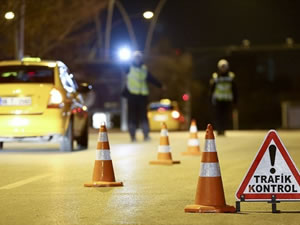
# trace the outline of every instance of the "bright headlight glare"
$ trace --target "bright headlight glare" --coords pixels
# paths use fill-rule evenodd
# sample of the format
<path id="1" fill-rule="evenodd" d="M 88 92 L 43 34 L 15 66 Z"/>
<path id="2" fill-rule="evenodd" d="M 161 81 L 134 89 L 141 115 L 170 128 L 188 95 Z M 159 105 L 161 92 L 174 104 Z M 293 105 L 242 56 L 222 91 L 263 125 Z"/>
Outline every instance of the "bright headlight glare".
<path id="1" fill-rule="evenodd" d="M 131 58 L 131 52 L 130 48 L 126 47 L 124 47 L 120 49 L 118 53 L 118 56 L 121 61 L 129 61 Z"/>
<path id="2" fill-rule="evenodd" d="M 62 103 L 63 99 L 63 98 L 60 92 L 56 89 L 52 89 L 50 93 L 50 97 L 49 104 L 58 104 Z"/>

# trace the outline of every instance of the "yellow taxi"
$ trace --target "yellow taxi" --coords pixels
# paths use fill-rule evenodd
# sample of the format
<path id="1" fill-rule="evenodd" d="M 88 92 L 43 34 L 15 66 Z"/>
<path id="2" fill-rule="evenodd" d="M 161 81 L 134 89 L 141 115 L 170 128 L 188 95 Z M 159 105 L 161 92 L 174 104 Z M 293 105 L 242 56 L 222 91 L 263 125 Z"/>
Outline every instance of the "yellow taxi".
<path id="1" fill-rule="evenodd" d="M 0 61 L 0 149 L 3 149 L 4 142 L 41 141 L 50 141 L 60 143 L 60 151 L 73 151 L 75 139 L 79 148 L 88 148 L 88 115 L 87 108 L 84 104 L 82 96 L 79 92 L 80 88 L 84 91 L 88 91 L 84 87 L 78 86 L 73 76 L 66 65 L 60 61 L 47 61 L 36 58 L 25 58 L 21 60 Z"/>
<path id="2" fill-rule="evenodd" d="M 149 122 L 150 130 L 155 131 L 160 130 L 161 128 L 161 123 L 164 122 L 167 124 L 168 130 L 179 130 L 183 124 L 184 122 L 184 118 L 183 114 L 179 111 L 178 103 L 176 101 L 172 101 L 169 99 L 162 99 L 158 102 L 153 102 L 149 104 L 148 109 L 148 118 Z"/>

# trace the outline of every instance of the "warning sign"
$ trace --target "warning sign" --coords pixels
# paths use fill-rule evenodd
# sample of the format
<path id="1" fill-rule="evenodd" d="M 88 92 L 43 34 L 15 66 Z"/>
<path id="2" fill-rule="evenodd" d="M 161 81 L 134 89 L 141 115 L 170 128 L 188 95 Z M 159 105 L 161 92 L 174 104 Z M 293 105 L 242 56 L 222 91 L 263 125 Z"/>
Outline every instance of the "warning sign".
<path id="1" fill-rule="evenodd" d="M 243 199 L 245 201 L 259 201 L 270 200 L 274 195 L 277 200 L 300 200 L 300 177 L 299 172 L 275 130 L 270 130 L 267 135 L 254 160 L 239 188 L 236 194 L 236 198 L 239 200 Z"/>

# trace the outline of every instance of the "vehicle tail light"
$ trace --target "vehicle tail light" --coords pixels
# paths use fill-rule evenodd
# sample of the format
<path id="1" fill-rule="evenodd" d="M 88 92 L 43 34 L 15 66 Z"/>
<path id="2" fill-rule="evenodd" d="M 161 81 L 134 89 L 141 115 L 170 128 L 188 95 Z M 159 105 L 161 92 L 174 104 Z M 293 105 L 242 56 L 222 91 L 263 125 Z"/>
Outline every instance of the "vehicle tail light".
<path id="1" fill-rule="evenodd" d="M 62 106 L 63 101 L 63 97 L 61 93 L 56 89 L 53 88 L 50 92 L 50 96 L 48 104 L 48 108 L 61 108 Z"/>
<path id="2" fill-rule="evenodd" d="M 88 117 L 88 113 L 87 110 L 88 110 L 87 106 L 81 106 L 83 107 L 79 107 L 73 108 L 71 112 L 73 113 L 71 114 L 78 114 L 78 113 L 84 116 L 85 118 Z"/>
<path id="3" fill-rule="evenodd" d="M 180 113 L 178 111 L 174 110 L 174 112 L 173 110 L 171 114 L 174 119 L 179 119 L 180 115 Z"/>
<path id="4" fill-rule="evenodd" d="M 78 107 L 76 109 L 75 107 L 72 111 L 73 115 L 74 114 L 80 113 L 84 111 L 82 108 Z"/>

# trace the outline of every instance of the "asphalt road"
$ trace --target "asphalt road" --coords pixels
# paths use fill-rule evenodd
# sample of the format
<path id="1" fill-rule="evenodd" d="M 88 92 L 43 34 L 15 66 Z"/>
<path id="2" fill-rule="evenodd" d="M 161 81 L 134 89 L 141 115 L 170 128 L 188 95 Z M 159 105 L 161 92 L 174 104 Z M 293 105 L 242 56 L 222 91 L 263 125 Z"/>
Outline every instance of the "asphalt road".
<path id="1" fill-rule="evenodd" d="M 188 132 L 170 132 L 170 140 L 174 159 L 181 160 L 181 164 L 170 166 L 149 165 L 149 161 L 156 158 L 157 148 L 159 141 L 159 133 L 151 133 L 152 140 L 146 143 L 141 141 L 131 144 L 126 133 L 110 132 L 109 136 L 112 156 L 117 181 L 124 181 L 124 187 L 108 188 L 87 188 L 82 186 L 86 182 L 91 181 L 92 171 L 95 158 L 95 153 L 97 133 L 90 134 L 90 146 L 88 150 L 69 153 L 58 152 L 56 144 L 6 144 L 5 149 L 0 152 L 0 225 L 30 225 L 41 224 L 45 225 L 76 224 L 148 224 L 220 224 L 237 225 L 246 224 L 257 225 L 299 224 L 300 218 L 300 202 L 281 203 L 277 206 L 282 212 L 278 214 L 271 214 L 271 205 L 267 203 L 242 203 L 242 213 L 236 214 L 190 214 L 184 213 L 184 207 L 189 204 L 193 204 L 194 200 L 200 165 L 200 157 L 194 156 L 182 156 L 181 152 L 185 151 L 188 137 Z M 234 194 L 264 139 L 267 131 L 230 131 L 226 137 L 217 137 L 216 140 L 227 204 L 234 205 L 235 200 Z M 300 167 L 300 131 L 278 131 L 281 138 L 298 168 Z M 198 132 L 202 149 L 204 145 L 204 132 Z M 139 136 L 139 141 L 143 138 Z"/>

